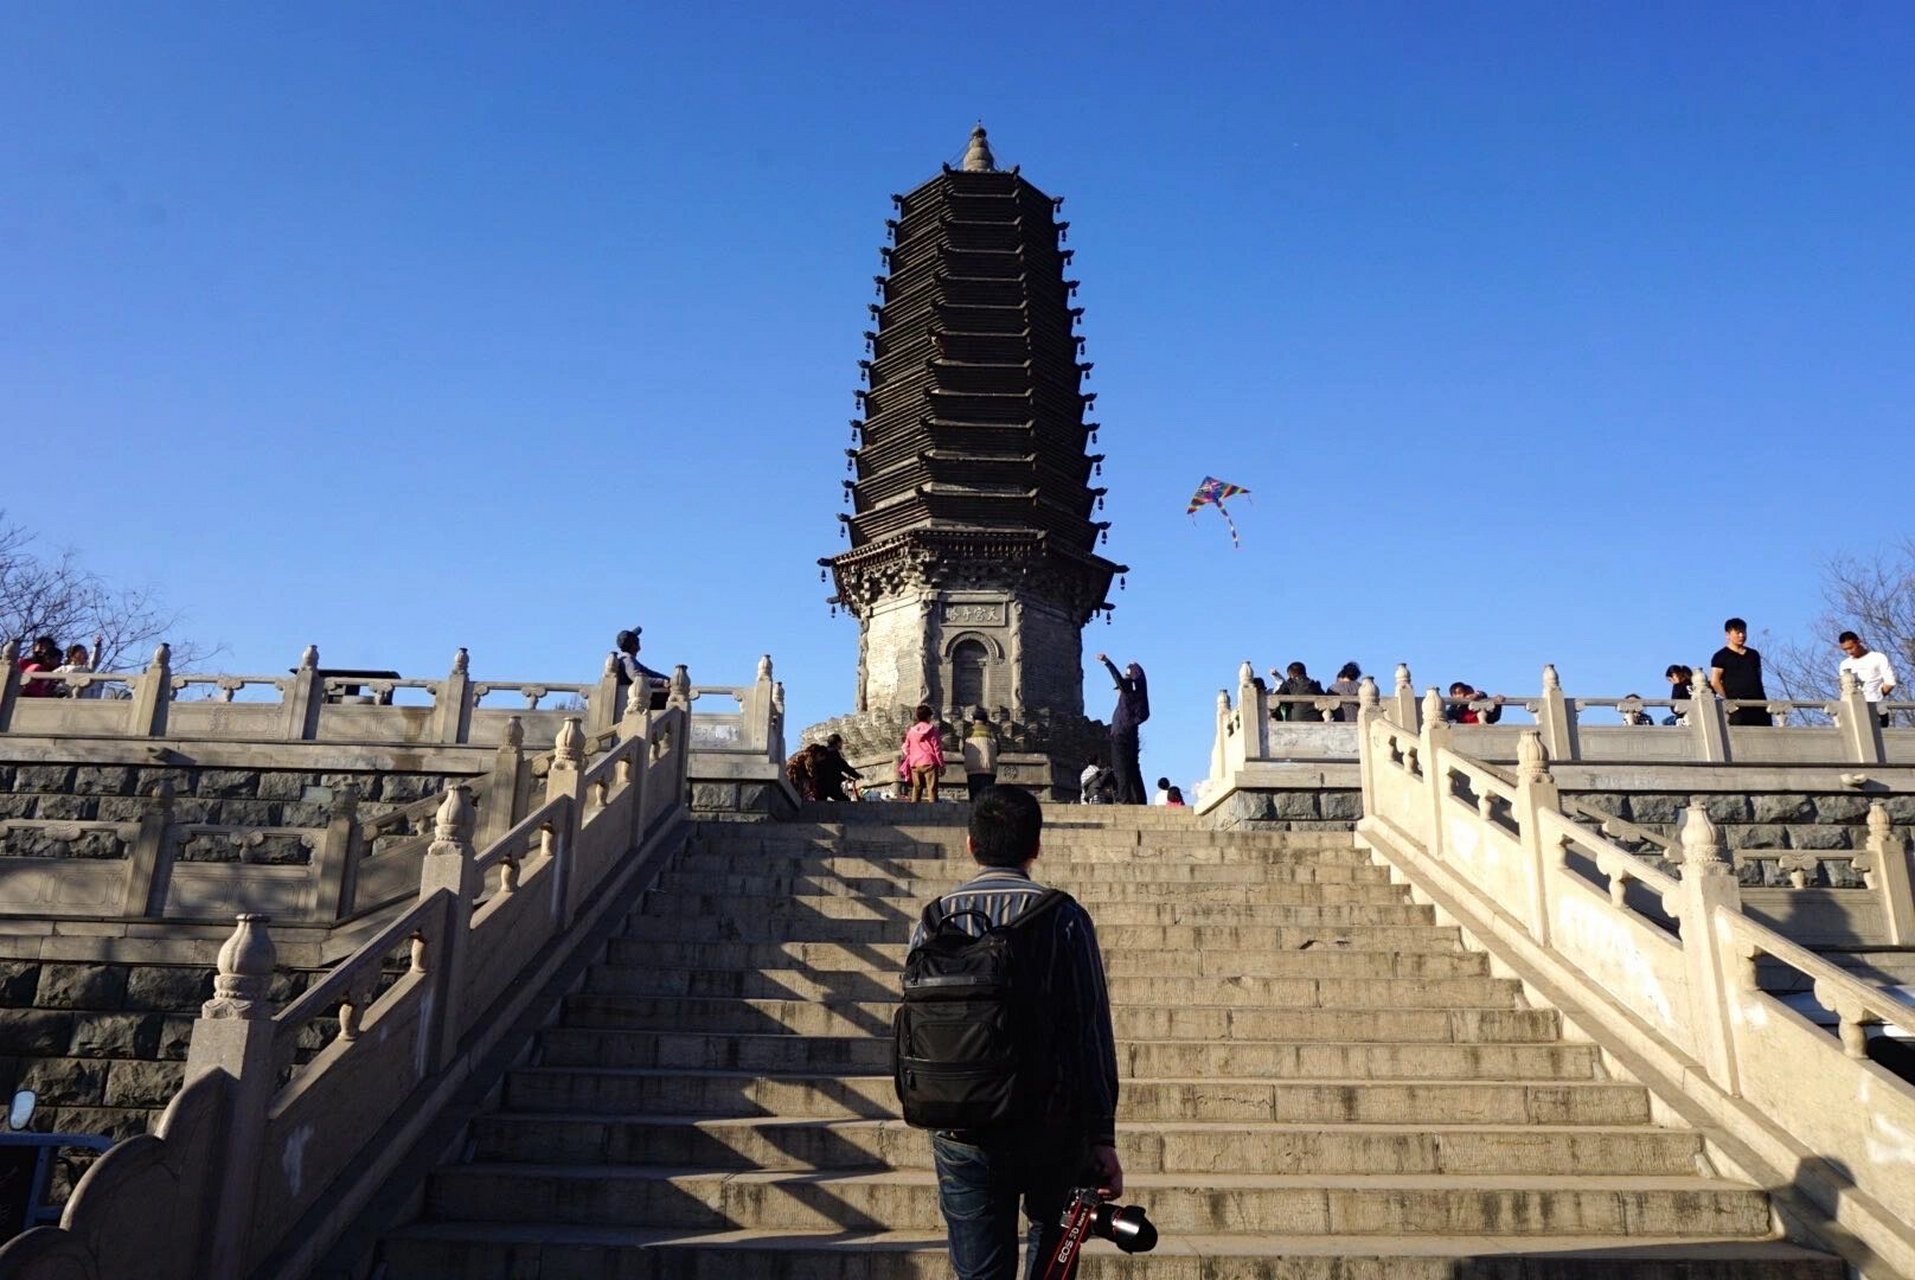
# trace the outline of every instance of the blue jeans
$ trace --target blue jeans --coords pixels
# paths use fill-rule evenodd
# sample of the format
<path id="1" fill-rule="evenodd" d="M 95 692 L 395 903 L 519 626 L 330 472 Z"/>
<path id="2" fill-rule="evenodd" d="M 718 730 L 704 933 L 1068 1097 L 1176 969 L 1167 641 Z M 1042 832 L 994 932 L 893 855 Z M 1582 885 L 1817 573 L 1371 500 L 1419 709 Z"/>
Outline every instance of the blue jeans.
<path id="1" fill-rule="evenodd" d="M 1061 1219 L 1071 1191 L 1085 1171 L 1087 1152 L 1081 1144 L 1067 1141 L 977 1146 L 939 1132 L 932 1137 L 940 1207 L 947 1226 L 951 1258 L 958 1280 L 1016 1280 L 1019 1201 L 1030 1220 L 1026 1280 L 1036 1280 L 1061 1234 Z"/>

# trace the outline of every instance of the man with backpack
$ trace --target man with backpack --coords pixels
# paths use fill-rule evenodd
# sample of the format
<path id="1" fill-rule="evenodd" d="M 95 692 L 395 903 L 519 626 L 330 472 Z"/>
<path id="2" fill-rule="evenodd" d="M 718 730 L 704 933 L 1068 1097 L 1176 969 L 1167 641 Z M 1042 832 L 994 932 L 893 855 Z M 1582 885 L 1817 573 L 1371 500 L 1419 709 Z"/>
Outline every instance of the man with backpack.
<path id="1" fill-rule="evenodd" d="M 1124 1178 L 1113 1135 L 1118 1088 L 1116 1052 L 1102 961 L 1091 919 L 1073 897 L 1032 880 L 1030 870 L 1039 850 L 1043 811 L 1034 797 L 1021 789 L 993 786 L 974 805 L 967 846 L 981 870 L 968 883 L 928 904 L 913 935 L 895 1030 L 897 1090 L 906 1121 L 931 1130 L 940 1201 L 958 1280 L 1013 1280 L 1016 1271 L 1019 1203 L 1030 1220 L 1028 1276 L 1035 1276 L 1059 1239 L 1061 1218 L 1075 1187 L 1090 1186 L 1105 1200 L 1121 1195 Z"/>

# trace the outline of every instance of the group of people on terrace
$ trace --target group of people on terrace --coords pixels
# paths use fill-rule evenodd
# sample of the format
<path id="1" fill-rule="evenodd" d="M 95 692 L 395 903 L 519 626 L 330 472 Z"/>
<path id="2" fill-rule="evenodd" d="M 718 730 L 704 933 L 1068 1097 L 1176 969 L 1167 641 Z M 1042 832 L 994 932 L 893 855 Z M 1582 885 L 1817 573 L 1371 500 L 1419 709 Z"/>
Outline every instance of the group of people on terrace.
<path id="1" fill-rule="evenodd" d="M 19 668 L 21 675 L 20 696 L 36 698 L 67 697 L 99 698 L 105 686 L 97 682 L 89 682 L 79 689 L 67 681 L 44 678 L 44 673 L 59 675 L 89 673 L 95 670 L 94 661 L 104 648 L 104 637 L 95 636 L 91 650 L 84 643 L 61 647 L 54 636 L 42 635 L 36 639 Z"/>

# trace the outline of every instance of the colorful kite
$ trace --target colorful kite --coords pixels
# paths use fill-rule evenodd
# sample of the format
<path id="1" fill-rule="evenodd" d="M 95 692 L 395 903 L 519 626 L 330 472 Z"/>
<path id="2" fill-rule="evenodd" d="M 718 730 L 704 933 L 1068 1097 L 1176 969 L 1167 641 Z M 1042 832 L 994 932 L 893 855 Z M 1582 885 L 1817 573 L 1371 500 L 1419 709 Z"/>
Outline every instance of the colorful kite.
<path id="1" fill-rule="evenodd" d="M 1220 480 L 1214 477 L 1206 476 L 1191 498 L 1187 513 L 1193 516 L 1203 505 L 1214 505 L 1228 526 L 1234 547 L 1241 550 L 1241 542 L 1236 529 L 1224 504 L 1226 499 L 1239 495 L 1248 495 L 1251 491 L 1241 486 Z"/>

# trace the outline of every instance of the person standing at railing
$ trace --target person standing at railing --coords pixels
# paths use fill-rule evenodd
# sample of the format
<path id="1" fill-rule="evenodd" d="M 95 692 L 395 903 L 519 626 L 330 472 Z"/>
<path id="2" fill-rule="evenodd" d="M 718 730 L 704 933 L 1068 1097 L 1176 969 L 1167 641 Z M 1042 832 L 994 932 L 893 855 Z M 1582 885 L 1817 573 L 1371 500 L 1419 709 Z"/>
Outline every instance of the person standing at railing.
<path id="1" fill-rule="evenodd" d="M 53 637 L 44 635 L 35 640 L 27 658 L 20 665 L 19 671 L 24 676 L 34 673 L 48 673 L 56 671 L 61 661 L 59 645 Z M 57 682 L 45 679 L 23 679 L 18 694 L 23 697 L 43 698 L 57 696 L 62 686 Z"/>
<path id="2" fill-rule="evenodd" d="M 645 707 L 655 710 L 663 709 L 665 692 L 669 689 L 669 677 L 644 665 L 638 658 L 641 643 L 642 627 L 619 631 L 615 638 L 618 677 L 620 685 L 633 687 L 634 693 L 628 693 L 628 698 L 641 692 L 647 699 Z"/>
<path id="3" fill-rule="evenodd" d="M 999 750 L 996 734 L 988 719 L 985 709 L 980 706 L 974 708 L 962 745 L 962 750 L 968 786 L 968 799 L 977 801 L 986 789 L 995 785 Z"/>
<path id="4" fill-rule="evenodd" d="M 1671 664 L 1666 668 L 1665 677 L 1670 685 L 1670 699 L 1681 703 L 1693 699 L 1694 670 L 1685 664 Z M 1679 711 L 1665 717 L 1662 723 L 1666 726 L 1688 725 L 1689 721 L 1687 711 Z"/>
<path id="5" fill-rule="evenodd" d="M 1290 662 L 1284 672 L 1284 677 L 1274 690 L 1277 695 L 1295 697 L 1321 697 L 1326 695 L 1322 685 L 1308 674 L 1303 662 Z M 1299 702 L 1279 702 L 1275 718 L 1286 721 L 1321 723 L 1323 715 L 1314 704 Z M 1274 680 L 1280 674 L 1274 666 L 1270 672 Z"/>
<path id="6" fill-rule="evenodd" d="M 903 768 L 910 785 L 909 798 L 913 801 L 937 802 L 941 774 L 945 763 L 941 741 L 941 731 L 930 705 L 919 705 L 914 714 L 914 722 L 906 731 L 903 743 Z"/>
<path id="7" fill-rule="evenodd" d="M 1132 661 L 1121 673 L 1106 654 L 1098 653 L 1096 657 L 1113 679 L 1118 695 L 1118 700 L 1110 721 L 1112 766 L 1116 774 L 1118 791 L 1116 803 L 1141 805 L 1147 803 L 1147 793 L 1141 773 L 1139 727 L 1149 718 L 1147 679 L 1141 665 Z"/>
<path id="8" fill-rule="evenodd" d="M 1880 651 L 1870 650 L 1854 631 L 1843 631 L 1838 638 L 1838 645 L 1846 656 L 1839 664 L 1837 673 L 1847 672 L 1853 674 L 1867 702 L 1878 705 L 1895 692 L 1898 686 L 1896 675 L 1886 655 Z M 1881 726 L 1886 727 L 1889 722 L 1889 713 L 1877 709 L 1875 713 Z"/>
<path id="9" fill-rule="evenodd" d="M 1344 664 L 1339 670 L 1335 679 L 1329 687 L 1329 692 L 1344 700 L 1331 714 L 1331 720 L 1343 722 L 1354 722 L 1356 718 L 1356 708 L 1352 703 L 1360 696 L 1362 672 L 1359 664 L 1353 661 Z"/>
<path id="10" fill-rule="evenodd" d="M 96 670 L 96 664 L 104 645 L 103 637 L 96 635 L 90 656 L 86 646 L 77 644 L 68 647 L 65 654 L 66 661 L 54 669 L 56 674 L 87 674 Z M 60 696 L 96 699 L 102 696 L 105 687 L 98 682 L 90 682 L 83 688 L 76 689 L 72 683 L 62 683 L 58 690 Z"/>
<path id="11" fill-rule="evenodd" d="M 1747 623 L 1739 617 L 1730 617 L 1724 623 L 1725 645 L 1712 656 L 1709 684 L 1719 696 L 1730 700 L 1765 703 L 1767 698 L 1763 682 L 1760 652 L 1746 645 Z M 1739 706 L 1729 715 L 1728 722 L 1733 725 L 1771 726 L 1774 722 L 1766 706 Z"/>
<path id="12" fill-rule="evenodd" d="M 1450 723 L 1463 725 L 1494 724 L 1500 720 L 1505 699 L 1503 695 L 1485 695 L 1466 682 L 1456 681 L 1449 688 L 1450 698 L 1444 709 L 1444 719 Z"/>

